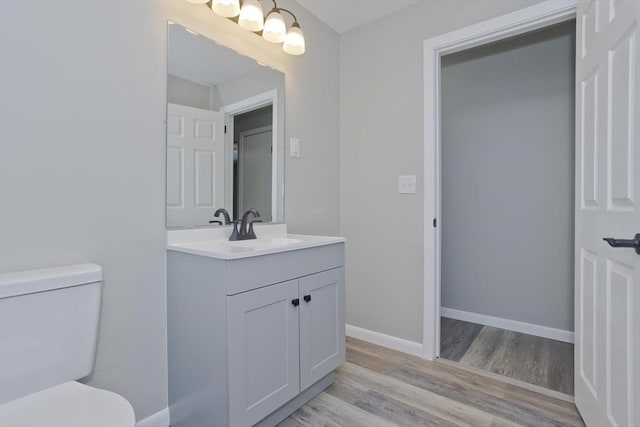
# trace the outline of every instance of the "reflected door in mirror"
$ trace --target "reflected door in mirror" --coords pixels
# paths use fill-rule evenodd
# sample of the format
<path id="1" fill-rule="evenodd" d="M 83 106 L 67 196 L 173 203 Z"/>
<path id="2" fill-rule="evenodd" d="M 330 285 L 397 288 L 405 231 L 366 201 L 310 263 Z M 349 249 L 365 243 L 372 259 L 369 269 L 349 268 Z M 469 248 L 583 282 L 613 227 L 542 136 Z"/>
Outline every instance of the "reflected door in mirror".
<path id="1" fill-rule="evenodd" d="M 205 110 L 169 103 L 167 121 L 167 225 L 171 227 L 182 227 L 197 224 L 207 224 L 212 217 L 212 213 L 216 208 L 224 205 L 224 114 L 216 111 Z"/>

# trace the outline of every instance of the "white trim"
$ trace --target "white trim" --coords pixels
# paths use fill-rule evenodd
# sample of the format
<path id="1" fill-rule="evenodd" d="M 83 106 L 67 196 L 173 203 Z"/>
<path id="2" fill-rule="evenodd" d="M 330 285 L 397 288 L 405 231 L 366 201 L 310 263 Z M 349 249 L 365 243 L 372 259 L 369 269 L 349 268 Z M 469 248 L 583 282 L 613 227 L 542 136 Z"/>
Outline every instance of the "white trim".
<path id="1" fill-rule="evenodd" d="M 273 89 L 254 96 L 222 107 L 220 111 L 230 116 L 233 116 L 257 109 L 268 105 L 272 105 L 272 204 L 272 221 L 277 221 L 281 217 L 280 213 L 284 208 L 284 189 L 281 196 L 279 193 L 279 173 L 278 169 L 280 152 L 284 152 L 284 147 L 280 147 L 279 142 L 279 127 L 278 116 L 279 112 L 278 95 L 278 89 Z M 233 135 L 230 135 L 231 144 L 230 153 L 226 160 L 226 168 L 228 171 L 225 176 L 226 182 L 232 182 L 233 158 Z M 228 126 L 229 133 L 233 132 L 233 126 Z M 229 137 L 225 138 L 228 142 Z M 229 206 L 234 205 L 231 202 Z"/>
<path id="2" fill-rule="evenodd" d="M 441 307 L 440 312 L 441 316 L 444 317 L 498 328 L 527 334 L 569 343 L 574 344 L 574 332 L 515 320 L 497 317 L 471 312 L 449 308 Z"/>
<path id="3" fill-rule="evenodd" d="M 346 335 L 350 337 L 388 348 L 394 350 L 420 357 L 423 355 L 423 348 L 422 344 L 373 331 L 347 324 L 346 327 Z"/>
<path id="4" fill-rule="evenodd" d="M 135 427 L 169 427 L 170 423 L 170 417 L 169 410 L 170 409 L 166 408 L 158 412 L 137 422 Z"/>
<path id="5" fill-rule="evenodd" d="M 509 384 L 540 394 L 556 399 L 575 404 L 575 400 L 574 396 L 553 390 L 540 386 L 495 373 L 468 365 L 464 365 L 458 362 L 451 361 L 440 357 L 436 362 L 457 368 L 458 369 L 463 370 L 474 373 L 474 374 Z"/>
<path id="6" fill-rule="evenodd" d="M 577 0 L 548 0 L 526 8 L 436 37 L 424 41 L 424 204 L 424 281 L 423 304 L 423 358 L 435 360 L 439 355 L 440 327 L 440 236 L 439 229 L 432 226 L 433 218 L 440 218 L 440 112 L 440 60 L 441 56 L 536 30 L 575 18 Z"/>

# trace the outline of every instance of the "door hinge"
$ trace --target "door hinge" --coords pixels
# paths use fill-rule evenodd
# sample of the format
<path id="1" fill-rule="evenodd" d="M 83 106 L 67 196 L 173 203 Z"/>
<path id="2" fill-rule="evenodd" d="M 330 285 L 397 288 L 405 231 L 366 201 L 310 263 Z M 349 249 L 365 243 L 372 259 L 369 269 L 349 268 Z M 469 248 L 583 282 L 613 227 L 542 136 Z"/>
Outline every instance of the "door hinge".
<path id="1" fill-rule="evenodd" d="M 224 125 L 224 134 L 228 133 L 227 132 L 227 125 Z"/>
<path id="2" fill-rule="evenodd" d="M 433 226 L 434 228 L 437 227 L 437 220 L 435 217 L 433 220 Z"/>

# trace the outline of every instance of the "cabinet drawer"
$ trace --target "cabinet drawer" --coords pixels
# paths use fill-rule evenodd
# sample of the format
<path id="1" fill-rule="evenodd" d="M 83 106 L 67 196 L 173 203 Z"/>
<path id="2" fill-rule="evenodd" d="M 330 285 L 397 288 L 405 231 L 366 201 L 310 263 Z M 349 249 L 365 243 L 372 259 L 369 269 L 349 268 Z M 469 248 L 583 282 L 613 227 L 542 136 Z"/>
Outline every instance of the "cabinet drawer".
<path id="1" fill-rule="evenodd" d="M 278 253 L 234 260 L 226 262 L 227 270 L 227 295 L 233 295 L 262 287 L 269 284 L 278 283 L 319 272 L 343 266 L 344 262 L 344 243 L 339 243 L 330 245 Z"/>

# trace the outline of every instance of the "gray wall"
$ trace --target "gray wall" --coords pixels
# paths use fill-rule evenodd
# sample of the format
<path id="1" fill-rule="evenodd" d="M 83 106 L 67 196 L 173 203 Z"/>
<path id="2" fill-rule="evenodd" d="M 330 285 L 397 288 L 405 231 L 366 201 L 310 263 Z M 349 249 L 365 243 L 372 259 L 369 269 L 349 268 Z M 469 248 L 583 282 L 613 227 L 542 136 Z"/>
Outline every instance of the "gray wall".
<path id="1" fill-rule="evenodd" d="M 167 75 L 167 101 L 170 103 L 188 106 L 201 109 L 212 110 L 212 88 L 195 82 L 172 75 Z"/>
<path id="2" fill-rule="evenodd" d="M 105 279 L 97 360 L 90 384 L 120 393 L 132 403 L 139 420 L 167 407 L 165 201 L 165 147 L 167 18 L 180 23 L 291 75 L 286 95 L 286 132 L 306 141 L 306 156 L 287 166 L 287 219 L 292 232 L 337 234 L 339 209 L 338 138 L 338 35 L 291 0 L 281 0 L 278 5 L 295 10 L 308 39 L 308 51 L 303 57 L 291 57 L 276 46 L 242 30 L 234 23 L 181 0 L 50 1 L 4 0 L 0 2 L 0 50 L 3 56 L 0 72 L 0 175 L 0 272 L 90 261 L 103 265 Z"/>
<path id="3" fill-rule="evenodd" d="M 340 191 L 341 232 L 347 239 L 346 291 L 347 295 L 347 320 L 349 324 L 382 333 L 418 342 L 422 342 L 423 258 L 423 177 L 423 40 L 537 3 L 533 0 L 425 0 L 370 24 L 343 34 L 340 45 L 340 164 L 341 176 Z M 417 174 L 418 186 L 416 195 L 397 195 L 398 175 Z"/>
<path id="4" fill-rule="evenodd" d="M 442 306 L 477 313 L 573 331 L 573 234 L 575 23 L 571 22 L 554 28 L 490 46 L 479 48 L 443 57 L 442 65 Z"/>
<path id="5" fill-rule="evenodd" d="M 239 142 L 240 133 L 245 131 L 267 126 L 272 126 L 272 106 L 268 106 L 259 109 L 238 115 L 234 117 L 234 142 Z"/>

